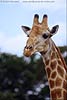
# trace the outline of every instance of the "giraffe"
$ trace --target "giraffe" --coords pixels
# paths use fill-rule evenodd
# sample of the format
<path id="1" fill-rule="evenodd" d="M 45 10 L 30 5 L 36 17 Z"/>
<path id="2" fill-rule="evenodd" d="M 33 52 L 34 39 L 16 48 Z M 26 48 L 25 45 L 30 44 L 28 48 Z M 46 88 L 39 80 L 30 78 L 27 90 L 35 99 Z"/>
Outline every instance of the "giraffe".
<path id="1" fill-rule="evenodd" d="M 56 25 L 50 30 L 48 26 L 48 16 L 46 14 L 44 15 L 41 23 L 39 23 L 39 15 L 37 14 L 35 14 L 34 17 L 32 28 L 30 28 L 26 26 L 21 26 L 23 30 L 27 35 L 28 37 L 28 41 L 27 39 L 26 45 L 24 49 L 24 55 L 28 57 L 29 57 L 36 52 L 42 53 L 41 54 L 43 59 L 44 65 L 45 63 L 45 68 L 48 80 L 49 87 L 50 91 L 50 100 L 67 100 L 67 67 L 63 58 L 58 47 L 55 44 L 51 38 L 53 35 L 57 33 L 59 26 L 60 25 Z"/>

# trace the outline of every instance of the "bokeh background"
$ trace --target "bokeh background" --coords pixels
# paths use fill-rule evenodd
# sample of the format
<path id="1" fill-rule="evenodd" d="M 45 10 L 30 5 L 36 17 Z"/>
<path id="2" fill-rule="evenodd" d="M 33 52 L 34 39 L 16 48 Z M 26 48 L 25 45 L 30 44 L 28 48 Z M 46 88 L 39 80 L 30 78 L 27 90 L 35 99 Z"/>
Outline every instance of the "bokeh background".
<path id="1" fill-rule="evenodd" d="M 58 24 L 59 26 L 59 30 L 56 35 L 52 37 L 52 38 L 57 46 L 59 47 L 66 62 L 67 64 L 67 48 L 66 24 L 66 0 L 55 0 L 52 2 L 49 0 L 51 2 L 24 2 L 21 0 L 20 1 L 14 2 L 0 2 L 0 100 L 50 100 L 49 88 L 47 80 L 46 72 L 45 71 L 45 67 L 42 60 L 41 56 L 39 53 L 35 54 L 28 58 L 23 55 L 23 50 L 26 43 L 27 39 L 26 35 L 24 33 L 21 28 L 21 25 L 25 25 L 31 27 L 32 27 L 33 20 L 34 14 L 38 13 L 40 17 L 39 19 L 41 23 L 42 19 L 42 18 L 44 14 L 47 14 L 48 16 L 48 22 L 50 29 L 55 25 Z M 30 1 L 32 0 L 28 0 Z M 42 0 L 44 1 L 46 0 Z"/>

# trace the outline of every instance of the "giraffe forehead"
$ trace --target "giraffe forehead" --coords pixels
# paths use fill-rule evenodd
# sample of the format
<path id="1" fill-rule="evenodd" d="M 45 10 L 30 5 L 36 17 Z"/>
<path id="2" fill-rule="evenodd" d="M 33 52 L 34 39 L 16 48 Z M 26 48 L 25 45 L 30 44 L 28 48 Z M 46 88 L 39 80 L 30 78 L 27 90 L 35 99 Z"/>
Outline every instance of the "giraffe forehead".
<path id="1" fill-rule="evenodd" d="M 31 34 L 35 34 L 36 37 L 38 35 L 41 34 L 47 30 L 45 27 L 43 29 L 42 25 L 35 25 L 32 27 Z"/>
<path id="2" fill-rule="evenodd" d="M 37 26 L 33 26 L 32 29 L 31 34 L 34 34 L 36 36 L 40 34 L 41 32 L 41 28 Z"/>

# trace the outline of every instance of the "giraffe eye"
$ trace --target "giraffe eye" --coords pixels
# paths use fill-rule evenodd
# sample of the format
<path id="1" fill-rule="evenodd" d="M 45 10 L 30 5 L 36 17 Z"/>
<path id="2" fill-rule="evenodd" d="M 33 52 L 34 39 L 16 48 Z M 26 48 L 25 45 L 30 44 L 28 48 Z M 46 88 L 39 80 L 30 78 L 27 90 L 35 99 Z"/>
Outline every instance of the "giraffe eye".
<path id="1" fill-rule="evenodd" d="M 44 39 L 48 38 L 48 35 L 46 34 L 44 34 L 42 35 Z"/>

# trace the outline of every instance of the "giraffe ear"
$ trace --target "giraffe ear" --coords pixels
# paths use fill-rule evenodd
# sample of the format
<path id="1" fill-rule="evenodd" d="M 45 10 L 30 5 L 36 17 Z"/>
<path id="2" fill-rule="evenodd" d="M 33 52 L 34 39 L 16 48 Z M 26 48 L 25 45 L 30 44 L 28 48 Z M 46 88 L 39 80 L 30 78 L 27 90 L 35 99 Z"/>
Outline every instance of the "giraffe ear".
<path id="1" fill-rule="evenodd" d="M 29 36 L 31 30 L 32 29 L 26 26 L 21 26 L 22 29 L 26 34 L 28 38 Z"/>
<path id="2" fill-rule="evenodd" d="M 56 25 L 53 27 L 52 28 L 50 31 L 50 37 L 51 37 L 55 34 L 56 34 L 59 28 L 59 25 Z"/>

